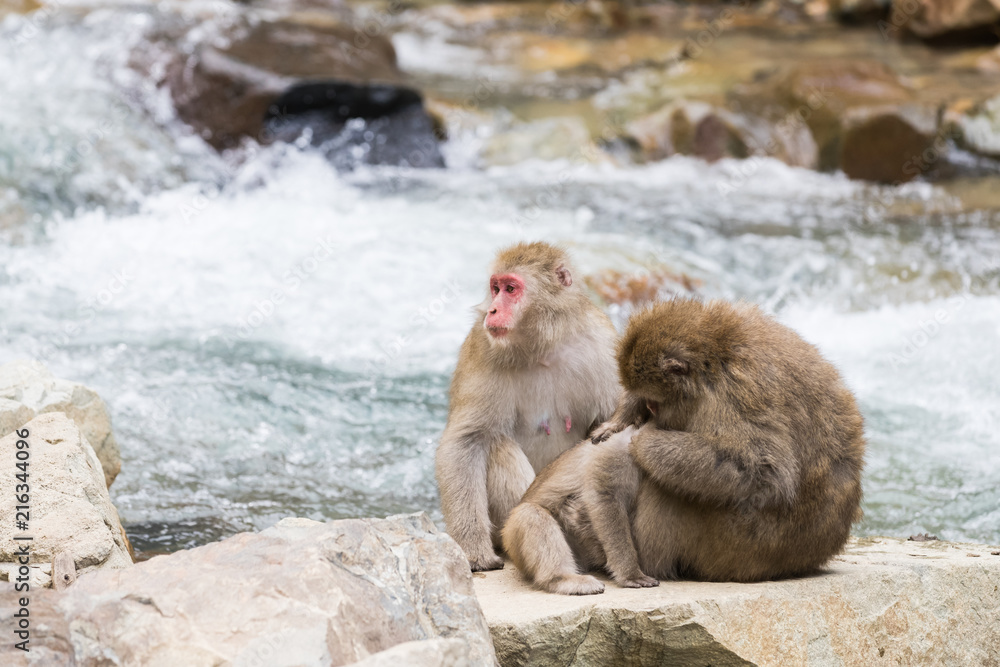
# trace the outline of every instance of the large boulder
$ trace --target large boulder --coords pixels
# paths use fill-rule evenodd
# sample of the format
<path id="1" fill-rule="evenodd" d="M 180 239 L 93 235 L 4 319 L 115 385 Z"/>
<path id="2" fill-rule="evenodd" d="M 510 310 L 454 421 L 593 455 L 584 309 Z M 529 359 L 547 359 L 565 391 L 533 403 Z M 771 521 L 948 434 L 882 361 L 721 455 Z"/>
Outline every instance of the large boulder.
<path id="1" fill-rule="evenodd" d="M 476 590 L 492 632 L 500 663 L 505 666 L 633 665 L 730 666 L 839 665 L 865 667 L 872 665 L 1000 665 L 1000 623 L 996 622 L 1000 599 L 1000 547 L 936 542 L 912 542 L 881 538 L 852 539 L 843 555 L 834 559 L 823 574 L 791 580 L 750 584 L 693 582 L 663 582 L 653 589 L 624 589 L 609 583 L 603 595 L 572 597 L 537 592 L 524 582 L 512 566 L 476 578 Z"/>
<path id="2" fill-rule="evenodd" d="M 132 60 L 134 66 L 169 88 L 178 116 L 217 149 L 232 148 L 248 137 L 264 144 L 277 140 L 293 141 L 305 132 L 314 146 L 329 144 L 341 155 L 359 155 L 357 162 L 425 167 L 443 165 L 433 125 L 419 93 L 405 85 L 383 23 L 354 23 L 350 13 L 341 7 L 333 11 L 292 12 L 284 14 L 249 11 L 223 19 L 217 19 L 191 29 L 188 24 L 165 21 Z"/>
<path id="3" fill-rule="evenodd" d="M 91 389 L 79 383 L 57 378 L 41 363 L 36 361 L 20 360 L 0 366 L 0 437 L 5 436 L 40 414 L 52 412 L 63 412 L 75 422 L 100 461 L 106 486 L 110 487 L 121 468 L 120 450 L 112 432 L 109 412 L 102 399 Z"/>
<path id="4" fill-rule="evenodd" d="M 930 167 L 914 168 L 914 164 L 935 141 L 937 129 L 937 106 L 921 102 L 918 95 L 884 64 L 864 59 L 844 60 L 831 59 L 796 66 L 768 74 L 751 83 L 737 87 L 730 95 L 730 107 L 742 113 L 756 115 L 772 123 L 809 128 L 818 150 L 818 169 L 830 171 L 840 169 L 852 177 L 886 183 L 898 183 L 911 180 Z"/>
<path id="5" fill-rule="evenodd" d="M 0 504 L 0 579 L 13 580 L 17 575 L 26 574 L 34 586 L 52 585 L 54 563 L 61 554 L 72 564 L 63 572 L 72 580 L 76 575 L 99 570 L 118 570 L 131 566 L 132 560 L 118 514 L 109 497 L 101 464 L 92 448 L 76 423 L 63 413 L 51 412 L 37 416 L 0 440 L 0 458 L 7 467 L 0 476 L 0 496 L 6 500 Z M 18 549 L 28 546 L 31 554 L 28 573 L 19 573 Z M 27 505 L 24 514 L 18 514 L 17 505 Z M 30 536 L 30 542 L 18 539 Z"/>
<path id="6" fill-rule="evenodd" d="M 31 601 L 32 613 L 46 614 L 47 628 L 32 637 L 31 652 L 53 656 L 53 663 L 95 667 L 113 664 L 159 666 L 267 665 L 271 667 L 337 666 L 359 662 L 370 667 L 397 665 L 492 665 L 496 662 L 489 631 L 474 593 L 471 573 L 460 547 L 422 514 L 388 518 L 323 522 L 289 518 L 258 534 L 240 534 L 218 543 L 154 558 L 121 572 L 84 575 L 65 592 L 39 595 Z M 11 638 L 15 593 L 0 591 L 0 633 Z M 11 666 L 32 664 L 6 640 L 0 649 L 0 663 Z"/>

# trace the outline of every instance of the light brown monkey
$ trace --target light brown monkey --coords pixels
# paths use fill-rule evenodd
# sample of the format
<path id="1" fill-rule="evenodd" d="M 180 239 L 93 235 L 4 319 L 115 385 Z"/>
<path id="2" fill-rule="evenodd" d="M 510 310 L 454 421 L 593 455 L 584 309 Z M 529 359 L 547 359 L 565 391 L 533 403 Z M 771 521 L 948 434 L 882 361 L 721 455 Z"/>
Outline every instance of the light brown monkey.
<path id="1" fill-rule="evenodd" d="M 464 550 L 474 571 L 502 568 L 504 562 L 497 554 L 500 529 L 537 472 L 611 416 L 620 393 L 614 358 L 616 333 L 611 323 L 574 280 L 567 253 L 546 243 L 517 244 L 500 252 L 493 265 L 488 298 L 478 310 L 478 316 L 461 349 L 451 386 L 449 418 L 436 455 L 436 473 L 447 530 Z"/>
<path id="2" fill-rule="evenodd" d="M 605 568 L 621 586 L 652 586 L 660 579 L 688 578 L 723 581 L 755 581 L 813 573 L 843 547 L 853 522 L 859 519 L 864 448 L 863 423 L 853 397 L 836 371 L 812 345 L 753 306 L 679 299 L 659 304 L 633 317 L 619 346 L 618 365 L 626 396 L 611 422 L 594 431 L 603 444 L 580 443 L 542 472 L 511 514 L 503 534 L 504 546 L 517 567 L 544 590 L 570 594 L 600 593 L 604 584 L 580 571 Z"/>

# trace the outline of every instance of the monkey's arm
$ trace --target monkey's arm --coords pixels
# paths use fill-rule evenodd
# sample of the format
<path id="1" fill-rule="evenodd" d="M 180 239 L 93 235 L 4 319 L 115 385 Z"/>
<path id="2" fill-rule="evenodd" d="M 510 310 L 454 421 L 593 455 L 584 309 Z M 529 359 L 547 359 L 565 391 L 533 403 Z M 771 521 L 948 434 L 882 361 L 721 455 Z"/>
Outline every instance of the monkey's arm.
<path id="1" fill-rule="evenodd" d="M 711 503 L 744 505 L 749 504 L 756 508 L 791 503 L 795 496 L 799 468 L 792 453 L 774 436 L 745 423 L 730 429 L 728 437 L 711 436 L 681 431 L 661 430 L 651 423 L 643 427 L 632 440 L 630 452 L 640 467 L 653 479 L 665 487 L 682 495 Z M 727 429 L 720 427 L 720 433 L 727 433 Z"/>
<path id="2" fill-rule="evenodd" d="M 622 431 L 631 426 L 639 427 L 646 422 L 649 414 L 644 400 L 636 397 L 628 392 L 622 392 L 617 408 L 608 421 L 603 423 L 592 431 L 591 440 L 594 444 L 603 442 L 613 435 Z"/>

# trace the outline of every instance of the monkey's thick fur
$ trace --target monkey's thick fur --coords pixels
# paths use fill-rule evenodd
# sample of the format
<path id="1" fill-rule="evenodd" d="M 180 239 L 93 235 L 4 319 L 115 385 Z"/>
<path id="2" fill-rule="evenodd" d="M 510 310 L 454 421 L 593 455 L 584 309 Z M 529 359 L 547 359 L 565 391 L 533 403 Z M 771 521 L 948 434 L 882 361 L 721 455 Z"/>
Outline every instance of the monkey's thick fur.
<path id="1" fill-rule="evenodd" d="M 596 431 L 593 440 L 582 442 L 558 458 L 537 477 L 503 529 L 504 548 L 520 571 L 544 590 L 569 594 L 600 593 L 604 584 L 580 571 L 605 568 L 620 585 L 637 587 L 677 578 L 748 582 L 813 573 L 843 548 L 853 522 L 860 518 L 861 478 L 865 446 L 862 416 L 835 368 L 811 345 L 754 306 L 680 299 L 656 305 L 632 317 L 618 350 L 619 373 L 626 395 L 612 419 Z"/>
<path id="2" fill-rule="evenodd" d="M 504 560 L 495 552 L 500 543 L 500 529 L 538 472 L 611 416 L 621 393 L 613 360 L 617 333 L 607 316 L 594 305 L 574 277 L 569 257 L 562 249 L 543 243 L 523 243 L 501 250 L 493 264 L 491 281 L 504 276 L 523 281 L 523 295 L 504 306 L 506 292 L 498 288 L 478 309 L 476 319 L 461 349 L 451 385 L 449 417 L 436 454 L 436 474 L 447 531 L 465 551 L 473 571 L 501 568 Z M 486 326 L 498 306 L 510 309 L 509 331 L 500 339 L 490 335 Z"/>

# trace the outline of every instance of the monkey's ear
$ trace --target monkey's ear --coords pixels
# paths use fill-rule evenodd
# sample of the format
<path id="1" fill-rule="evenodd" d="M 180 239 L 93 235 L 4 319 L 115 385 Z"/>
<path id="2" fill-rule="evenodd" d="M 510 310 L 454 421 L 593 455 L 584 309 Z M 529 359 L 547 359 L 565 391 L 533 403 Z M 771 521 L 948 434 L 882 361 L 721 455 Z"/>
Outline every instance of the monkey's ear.
<path id="1" fill-rule="evenodd" d="M 573 279 L 569 270 L 565 266 L 561 265 L 554 271 L 558 280 L 564 287 L 570 287 L 573 283 Z"/>
<path id="2" fill-rule="evenodd" d="M 687 361 L 673 357 L 662 356 L 660 360 L 660 369 L 667 374 L 672 374 L 685 375 L 689 373 L 690 367 Z"/>

